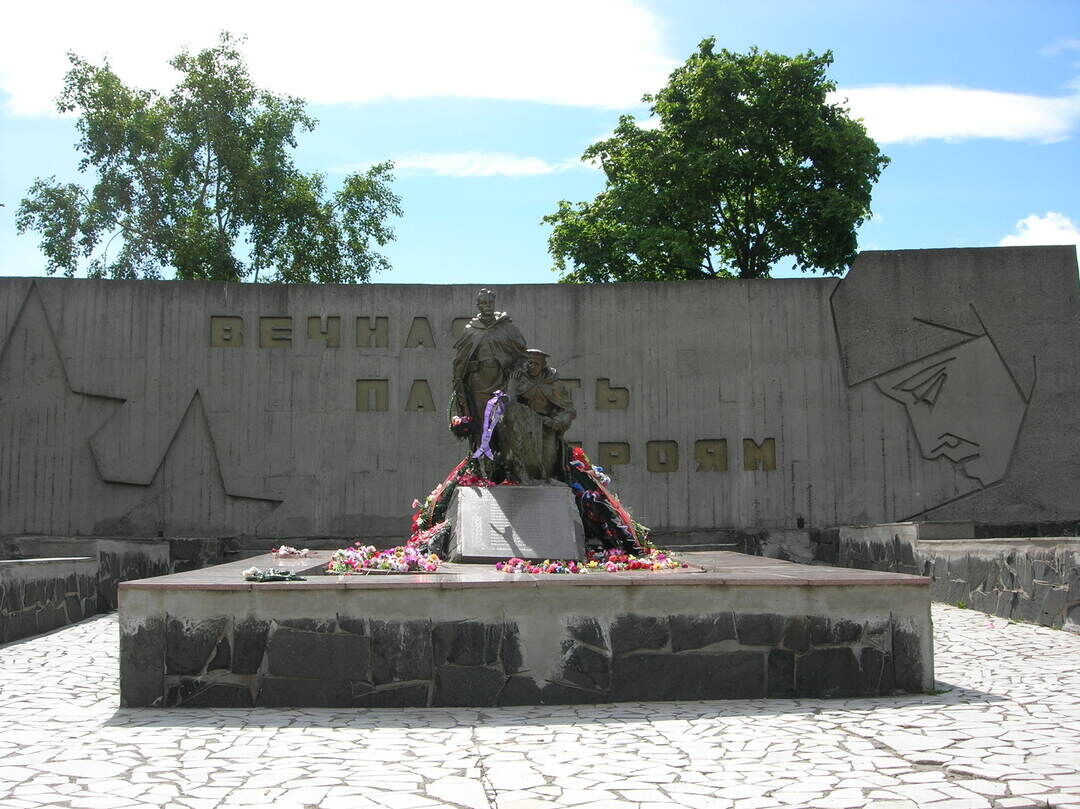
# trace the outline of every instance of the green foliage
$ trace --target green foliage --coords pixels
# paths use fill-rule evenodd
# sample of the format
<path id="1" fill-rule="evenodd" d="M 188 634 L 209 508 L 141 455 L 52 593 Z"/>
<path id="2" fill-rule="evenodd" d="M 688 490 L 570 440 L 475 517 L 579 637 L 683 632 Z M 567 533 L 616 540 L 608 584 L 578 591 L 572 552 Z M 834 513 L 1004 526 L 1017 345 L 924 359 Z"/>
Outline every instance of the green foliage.
<path id="1" fill-rule="evenodd" d="M 105 65 L 97 67 L 73 54 L 57 109 L 78 114 L 80 171 L 94 170 L 98 179 L 92 190 L 39 178 L 19 205 L 16 218 L 18 232 L 37 231 L 50 275 L 58 270 L 71 277 L 84 261 L 90 277 L 159 278 L 166 267 L 174 268 L 176 278 L 239 281 L 251 275 L 273 281 L 342 283 L 367 280 L 371 272 L 389 268 L 388 260 L 374 250 L 395 238 L 386 218 L 401 215 L 400 198 L 390 190 L 392 163 L 385 162 L 346 177 L 341 189 L 328 198 L 323 175 L 301 173 L 292 162 L 297 130 L 311 131 L 316 125 L 299 98 L 275 95 L 255 88 L 231 36 L 223 32 L 218 45 L 193 55 L 185 51 L 169 62 L 182 77 L 168 96 L 128 87 Z"/>
<path id="2" fill-rule="evenodd" d="M 838 274 L 856 257 L 856 229 L 868 217 L 872 185 L 889 162 L 859 122 L 851 119 L 843 107 L 826 100 L 836 85 L 825 76 L 832 54 L 790 57 L 752 49 L 747 55 L 713 50 L 714 40 L 707 38 L 658 94 L 645 96 L 660 127 L 643 129 L 629 116 L 621 117 L 612 137 L 588 147 L 581 159 L 599 163 L 606 176 L 606 188 L 591 202 L 574 204 L 564 201 L 542 221 L 554 226 L 548 244 L 563 282 L 680 280 L 724 277 L 767 278 L 770 266 L 789 255 L 801 270 L 816 268 Z"/>

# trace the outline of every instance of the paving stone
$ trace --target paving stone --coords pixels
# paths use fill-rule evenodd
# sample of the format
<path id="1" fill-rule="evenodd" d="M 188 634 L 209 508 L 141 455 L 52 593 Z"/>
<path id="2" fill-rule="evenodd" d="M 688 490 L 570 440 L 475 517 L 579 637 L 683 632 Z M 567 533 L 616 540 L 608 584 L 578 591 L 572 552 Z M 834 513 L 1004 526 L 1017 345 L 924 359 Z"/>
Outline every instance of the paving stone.
<path id="1" fill-rule="evenodd" d="M 489 804 L 482 782 L 477 779 L 454 776 L 448 776 L 427 783 L 426 788 L 427 794 L 435 798 L 472 809 L 488 809 Z"/>
<path id="2" fill-rule="evenodd" d="M 1008 788 L 1005 784 L 1000 782 L 981 779 L 971 779 L 955 781 L 956 785 L 985 796 L 1006 796 Z"/>
<path id="3" fill-rule="evenodd" d="M 1053 793 L 1037 794 L 1030 796 L 1038 805 L 1050 807 L 1053 809 L 1058 809 L 1068 804 L 1080 801 L 1080 791 L 1073 793 Z"/>
<path id="4" fill-rule="evenodd" d="M 1022 624 L 1009 624 L 969 610 L 934 605 L 939 693 L 867 698 L 602 703 L 605 692 L 546 682 L 542 691 L 525 673 L 505 678 L 507 629 L 471 635 L 446 657 L 492 660 L 479 668 L 499 673 L 498 701 L 517 698 L 530 704 L 500 708 L 426 708 L 430 680 L 389 682 L 264 676 L 264 683 L 302 698 L 308 688 L 330 688 L 341 708 L 118 708 L 116 615 L 99 616 L 42 637 L 0 647 L 0 806 L 219 809 L 272 805 L 277 809 L 425 809 L 438 806 L 624 809 L 674 806 L 707 809 L 850 806 L 882 809 L 1072 807 L 1080 803 L 1080 636 Z M 617 653 L 613 668 L 638 657 L 667 663 L 676 676 L 703 676 L 703 671 L 677 673 L 686 660 L 705 660 L 722 647 L 682 648 L 690 628 L 669 624 L 637 626 L 636 651 Z M 265 628 L 237 623 L 205 651 L 209 662 L 229 640 L 234 681 L 213 683 L 213 688 L 245 689 L 264 660 Z M 289 632 L 346 636 L 367 644 L 375 636 L 367 619 L 351 623 L 339 620 L 285 627 Z M 163 647 L 152 632 L 131 658 L 147 665 L 161 695 Z M 573 642 L 606 660 L 607 641 L 598 625 L 584 618 Z M 798 660 L 830 647 L 801 652 L 799 635 L 788 621 L 781 642 Z M 866 627 L 858 644 L 886 653 L 879 627 Z M 538 705 L 545 691 L 563 703 L 576 696 L 582 705 Z M 170 675 L 170 686 L 201 682 L 196 675 Z M 763 654 L 752 669 L 764 683 L 767 664 Z M 583 655 L 578 670 L 589 670 L 595 659 Z M 357 705 L 414 706 L 358 709 Z"/>

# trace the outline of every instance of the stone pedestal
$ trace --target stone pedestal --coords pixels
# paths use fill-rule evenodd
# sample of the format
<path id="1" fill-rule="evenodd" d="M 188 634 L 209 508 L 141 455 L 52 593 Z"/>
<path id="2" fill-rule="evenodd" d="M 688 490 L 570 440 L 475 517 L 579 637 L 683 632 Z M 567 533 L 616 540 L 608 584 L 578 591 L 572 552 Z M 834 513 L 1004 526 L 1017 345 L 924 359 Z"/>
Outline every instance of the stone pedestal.
<path id="1" fill-rule="evenodd" d="M 573 494 L 566 485 L 558 484 L 533 486 L 457 487 L 447 511 L 454 530 L 449 555 L 451 562 L 494 562 L 514 557 L 534 560 L 553 559 L 584 559 L 584 531 Z"/>

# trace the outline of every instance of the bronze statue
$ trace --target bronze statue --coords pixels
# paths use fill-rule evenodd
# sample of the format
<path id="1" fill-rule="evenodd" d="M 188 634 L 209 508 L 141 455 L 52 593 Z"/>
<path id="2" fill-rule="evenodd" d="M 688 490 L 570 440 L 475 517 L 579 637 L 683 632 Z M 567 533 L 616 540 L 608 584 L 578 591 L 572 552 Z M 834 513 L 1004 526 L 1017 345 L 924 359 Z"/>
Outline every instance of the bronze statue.
<path id="1" fill-rule="evenodd" d="M 439 553 L 466 556 L 458 531 L 469 537 L 481 529 L 472 524 L 454 526 L 446 491 L 461 493 L 461 485 L 474 490 L 463 498 L 474 500 L 492 484 L 521 484 L 538 487 L 532 491 L 517 490 L 522 498 L 559 497 L 561 487 L 568 487 L 582 522 L 571 520 L 595 546 L 630 553 L 640 553 L 648 535 L 607 487 L 610 481 L 579 447 L 570 452 L 564 436 L 577 415 L 568 391 L 543 350 L 527 348 L 525 339 L 506 313 L 494 311 L 495 293 L 482 288 L 476 297 L 479 313 L 471 319 L 454 345 L 452 402 L 449 408 L 451 431 L 460 438 L 469 437 L 471 451 L 421 505 L 413 520 L 413 542 L 425 544 Z M 492 498 L 519 496 L 508 492 L 491 492 Z M 585 552 L 580 544 L 575 551 L 580 559 Z"/>
<path id="2" fill-rule="evenodd" d="M 565 479 L 566 447 L 563 437 L 576 415 L 569 393 L 559 379 L 556 369 L 547 366 L 548 353 L 536 349 L 527 349 L 525 358 L 512 370 L 506 391 L 508 399 L 502 423 L 502 443 L 504 462 L 511 477 L 522 483 L 538 483 Z"/>
<path id="3" fill-rule="evenodd" d="M 456 403 L 450 415 L 467 420 L 470 445 L 474 451 L 480 441 L 486 404 L 494 392 L 506 389 L 510 372 L 525 356 L 526 344 L 525 339 L 506 313 L 494 311 L 495 293 L 487 288 L 480 290 L 476 298 L 478 314 L 471 319 L 454 345 L 456 353 L 453 363 L 453 387 Z"/>

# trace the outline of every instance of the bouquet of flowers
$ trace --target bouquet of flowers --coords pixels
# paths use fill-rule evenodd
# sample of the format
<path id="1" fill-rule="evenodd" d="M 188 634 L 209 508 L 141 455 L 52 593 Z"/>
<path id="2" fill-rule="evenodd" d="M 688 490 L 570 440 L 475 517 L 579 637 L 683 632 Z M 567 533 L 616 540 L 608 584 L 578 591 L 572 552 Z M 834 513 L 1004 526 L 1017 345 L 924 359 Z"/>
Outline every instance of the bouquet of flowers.
<path id="1" fill-rule="evenodd" d="M 579 562 L 558 560 L 554 561 L 548 560 L 536 563 L 520 558 L 515 557 L 495 564 L 496 570 L 507 573 L 528 573 L 537 574 L 541 573 L 556 574 L 576 574 L 588 572 L 584 564 Z"/>
<path id="2" fill-rule="evenodd" d="M 451 419 L 449 428 L 451 433 L 458 438 L 462 438 L 467 437 L 470 433 L 472 420 L 470 416 L 459 416 L 455 415 Z"/>
<path id="3" fill-rule="evenodd" d="M 306 580 L 293 572 L 287 570 L 270 568 L 264 569 L 260 569 L 256 567 L 251 567 L 241 572 L 245 580 L 257 582 L 292 581 L 304 581 Z"/>
<path id="4" fill-rule="evenodd" d="M 379 551 L 375 547 L 357 542 L 353 547 L 341 549 L 334 552 L 326 568 L 328 574 L 402 573 L 417 572 L 436 572 L 441 562 L 436 554 L 425 554 L 412 544 L 394 547 Z"/>
<path id="5" fill-rule="evenodd" d="M 544 560 L 540 562 L 531 562 L 517 557 L 494 564 L 497 571 L 508 573 L 552 574 L 574 574 L 595 572 L 648 571 L 670 570 L 689 567 L 671 553 L 657 548 L 650 548 L 637 555 L 627 554 L 613 548 L 601 551 L 586 551 L 586 562 L 555 560 Z"/>

